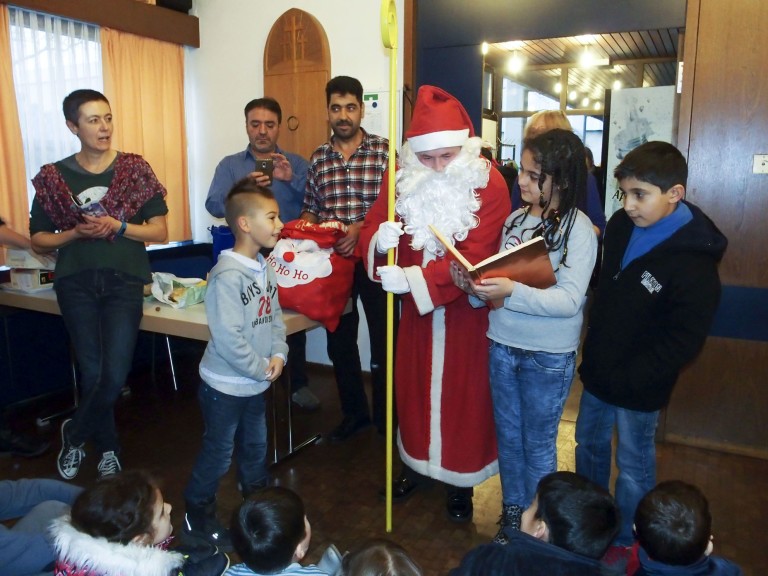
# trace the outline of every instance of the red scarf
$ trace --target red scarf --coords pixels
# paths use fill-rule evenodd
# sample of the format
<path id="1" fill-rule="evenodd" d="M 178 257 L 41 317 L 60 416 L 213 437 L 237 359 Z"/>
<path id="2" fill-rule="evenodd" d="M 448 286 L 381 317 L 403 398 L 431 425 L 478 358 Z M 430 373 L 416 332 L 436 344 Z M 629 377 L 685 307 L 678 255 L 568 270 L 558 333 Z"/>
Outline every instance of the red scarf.
<path id="1" fill-rule="evenodd" d="M 137 214 L 143 205 L 158 193 L 165 197 L 167 193 L 165 188 L 157 179 L 150 165 L 138 154 L 122 153 L 117 157 L 114 167 L 114 174 L 107 192 L 100 202 L 110 216 L 122 221 L 127 221 Z M 43 166 L 32 182 L 36 191 L 36 197 L 44 210 L 58 230 L 70 230 L 83 220 L 72 198 L 72 193 L 55 164 L 48 164 Z"/>

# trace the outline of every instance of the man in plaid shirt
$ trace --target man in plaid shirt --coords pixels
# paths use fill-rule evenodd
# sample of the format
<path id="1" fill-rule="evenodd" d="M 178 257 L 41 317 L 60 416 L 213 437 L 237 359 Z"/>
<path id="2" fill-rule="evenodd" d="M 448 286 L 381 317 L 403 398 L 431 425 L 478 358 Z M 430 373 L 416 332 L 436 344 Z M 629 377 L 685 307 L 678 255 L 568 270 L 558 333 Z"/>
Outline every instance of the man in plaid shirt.
<path id="1" fill-rule="evenodd" d="M 357 248 L 359 233 L 366 214 L 378 196 L 383 175 L 387 167 L 389 150 L 388 140 L 366 132 L 361 126 L 364 110 L 362 85 L 356 78 L 338 76 L 330 80 L 326 86 L 329 123 L 333 133 L 329 141 L 317 148 L 311 157 L 301 218 L 311 222 L 339 221 L 348 226 L 347 235 L 335 245 L 336 252 L 346 257 L 360 254 Z M 356 264 L 352 294 L 353 305 L 351 313 L 343 315 L 336 332 L 327 332 L 327 350 L 334 367 L 344 420 L 330 433 L 330 441 L 341 442 L 371 423 L 366 395 L 363 386 L 361 363 L 357 342 L 359 318 L 356 301 L 359 295 L 364 308 L 370 337 L 373 395 L 373 421 L 380 433 L 385 432 L 386 293 L 367 277 L 362 262 Z"/>

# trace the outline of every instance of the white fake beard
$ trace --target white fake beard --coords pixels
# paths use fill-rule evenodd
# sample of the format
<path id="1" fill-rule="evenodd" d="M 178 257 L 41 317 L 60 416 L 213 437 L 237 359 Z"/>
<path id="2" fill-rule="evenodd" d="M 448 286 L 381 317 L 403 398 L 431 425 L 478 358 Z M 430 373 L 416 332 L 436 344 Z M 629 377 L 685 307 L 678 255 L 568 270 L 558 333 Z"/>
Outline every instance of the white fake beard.
<path id="1" fill-rule="evenodd" d="M 425 250 L 437 256 L 443 256 L 446 251 L 427 226 L 431 224 L 454 243 L 465 240 L 470 230 L 478 226 L 479 220 L 475 214 L 479 210 L 481 202 L 475 189 L 486 187 L 490 173 L 490 162 L 479 155 L 481 146 L 481 138 L 474 137 L 467 140 L 459 153 L 442 172 L 437 172 L 422 164 L 407 142 L 403 145 L 400 155 L 400 168 L 397 173 L 396 181 L 397 197 L 394 209 L 404 222 L 404 231 L 412 237 L 410 245 L 414 250 Z"/>

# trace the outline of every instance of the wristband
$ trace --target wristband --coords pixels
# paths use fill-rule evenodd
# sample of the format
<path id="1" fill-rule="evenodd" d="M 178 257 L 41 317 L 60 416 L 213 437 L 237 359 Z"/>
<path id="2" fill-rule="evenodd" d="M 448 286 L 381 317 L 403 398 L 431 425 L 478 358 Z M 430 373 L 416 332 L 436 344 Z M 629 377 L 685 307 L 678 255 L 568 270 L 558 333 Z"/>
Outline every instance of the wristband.
<path id="1" fill-rule="evenodd" d="M 127 226 L 127 222 L 125 221 L 121 221 L 121 225 L 118 231 L 117 230 L 116 236 L 123 236 L 126 230 Z"/>

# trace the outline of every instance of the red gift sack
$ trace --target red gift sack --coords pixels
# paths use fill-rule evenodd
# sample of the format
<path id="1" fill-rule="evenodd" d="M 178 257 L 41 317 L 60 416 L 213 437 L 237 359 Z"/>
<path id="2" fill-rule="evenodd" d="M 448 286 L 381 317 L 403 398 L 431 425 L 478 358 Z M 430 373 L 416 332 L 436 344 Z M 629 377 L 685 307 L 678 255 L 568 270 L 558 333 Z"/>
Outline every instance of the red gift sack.
<path id="1" fill-rule="evenodd" d="M 295 220 L 285 224 L 278 241 L 268 259 L 277 274 L 280 304 L 284 308 L 293 310 L 322 323 L 330 332 L 335 330 L 351 294 L 356 258 L 346 258 L 333 251 L 333 245 L 346 235 L 346 225 L 336 221 L 316 224 L 301 220 Z"/>

